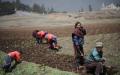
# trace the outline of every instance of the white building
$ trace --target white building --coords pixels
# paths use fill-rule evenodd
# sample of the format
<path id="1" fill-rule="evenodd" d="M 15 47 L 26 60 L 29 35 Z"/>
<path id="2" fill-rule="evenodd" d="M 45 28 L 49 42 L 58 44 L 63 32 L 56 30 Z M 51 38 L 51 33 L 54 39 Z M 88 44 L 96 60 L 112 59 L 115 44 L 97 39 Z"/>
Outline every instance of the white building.
<path id="1" fill-rule="evenodd" d="M 116 10 L 120 9 L 120 7 L 118 7 L 112 3 L 108 5 L 105 5 L 103 2 L 101 10 L 107 10 L 114 9 L 118 9 Z"/>

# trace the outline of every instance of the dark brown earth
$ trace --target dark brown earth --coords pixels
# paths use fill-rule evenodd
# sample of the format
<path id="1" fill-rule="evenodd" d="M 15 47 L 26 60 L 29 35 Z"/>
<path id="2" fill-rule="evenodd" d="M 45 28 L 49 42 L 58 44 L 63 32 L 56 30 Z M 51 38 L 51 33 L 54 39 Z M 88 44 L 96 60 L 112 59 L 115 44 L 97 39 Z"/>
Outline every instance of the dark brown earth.
<path id="1" fill-rule="evenodd" d="M 65 55 L 56 54 L 57 51 L 53 51 L 48 49 L 47 46 L 47 44 L 42 44 L 38 47 L 36 47 L 34 40 L 31 35 L 32 31 L 36 28 L 26 28 L 22 29 L 1 29 L 0 32 L 0 50 L 7 52 L 9 52 L 11 50 L 18 49 L 22 48 L 24 53 L 23 54 L 23 60 L 33 62 L 39 64 L 43 64 L 51 67 L 60 69 L 61 70 L 68 71 L 72 71 L 77 72 L 74 70 L 73 61 L 73 56 Z M 87 30 L 87 34 L 90 35 L 102 34 L 111 33 L 120 32 L 120 24 L 114 24 L 116 25 L 108 24 L 99 24 L 97 25 L 85 25 L 85 27 Z M 71 34 L 73 30 L 74 27 L 70 26 L 71 27 L 65 26 L 67 27 L 51 28 L 39 28 L 39 30 L 45 30 L 49 32 L 53 33 L 58 36 L 60 37 L 71 36 Z"/>

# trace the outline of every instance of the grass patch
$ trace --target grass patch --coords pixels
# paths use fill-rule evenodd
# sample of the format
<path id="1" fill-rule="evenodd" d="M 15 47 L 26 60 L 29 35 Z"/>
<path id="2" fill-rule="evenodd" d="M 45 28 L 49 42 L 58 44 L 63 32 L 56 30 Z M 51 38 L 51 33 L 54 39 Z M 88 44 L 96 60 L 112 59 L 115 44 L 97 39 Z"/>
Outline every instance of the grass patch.
<path id="1" fill-rule="evenodd" d="M 14 68 L 12 72 L 5 74 L 3 70 L 0 68 L 0 75 L 78 75 L 76 74 L 71 72 L 61 71 L 57 69 L 48 67 L 47 66 L 43 66 L 39 64 L 32 63 L 23 61 L 20 65 L 19 63 L 15 69 Z M 0 64 L 2 64 L 4 56 L 7 55 L 5 53 L 0 51 Z"/>

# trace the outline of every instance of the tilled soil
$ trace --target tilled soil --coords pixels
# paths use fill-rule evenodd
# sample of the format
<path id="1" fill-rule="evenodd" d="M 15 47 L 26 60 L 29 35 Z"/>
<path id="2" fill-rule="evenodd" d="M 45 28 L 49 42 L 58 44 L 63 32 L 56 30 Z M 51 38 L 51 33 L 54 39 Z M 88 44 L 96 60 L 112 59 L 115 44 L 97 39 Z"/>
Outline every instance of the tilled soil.
<path id="1" fill-rule="evenodd" d="M 40 64 L 43 64 L 51 67 L 60 69 L 66 71 L 72 71 L 73 65 L 73 57 L 72 56 L 64 55 L 60 55 L 56 54 L 56 51 L 51 51 L 53 50 L 46 49 L 46 45 L 43 45 L 38 48 L 33 47 L 35 48 L 33 49 L 32 49 L 26 52 L 25 50 L 26 53 L 22 56 L 24 56 L 23 59 L 28 61 L 33 62 Z"/>
<path id="2" fill-rule="evenodd" d="M 57 51 L 56 50 L 52 50 L 47 48 L 48 45 L 46 44 L 42 44 L 38 46 L 37 46 L 34 44 L 29 40 L 26 41 L 27 45 L 26 45 L 23 43 L 21 43 L 25 40 L 21 39 L 17 39 L 11 40 L 12 39 L 6 40 L 1 40 L 0 38 L 0 43 L 1 41 L 0 45 L 2 50 L 8 53 L 8 52 L 13 50 L 16 49 L 20 49 L 21 46 L 23 50 L 23 56 L 22 54 L 23 60 L 36 63 L 39 64 L 41 64 L 55 68 L 57 68 L 61 70 L 68 71 L 73 71 L 73 69 L 75 69 L 73 65 L 73 56 L 66 55 L 62 55 L 56 54 Z M 25 46 L 30 45 L 27 47 Z"/>
<path id="3" fill-rule="evenodd" d="M 13 30 L 5 29 L 7 30 L 4 29 L 0 30 L 1 35 L 0 36 L 0 49 L 6 52 L 9 52 L 7 51 L 21 48 L 23 49 L 23 60 L 33 62 L 39 64 L 43 64 L 51 67 L 61 69 L 59 70 L 70 71 L 76 72 L 76 71 L 73 65 L 74 64 L 73 61 L 73 56 L 66 55 L 60 54 L 56 54 L 57 51 L 49 50 L 47 47 L 49 46 L 46 44 L 41 44 L 40 46 L 36 46 L 34 40 L 31 35 L 32 29 L 28 30 L 30 29 L 23 30 L 25 29 L 17 29 L 19 30 L 15 29 Z M 89 26 L 90 25 L 86 26 L 85 26 L 89 35 L 93 35 L 103 33 L 111 33 L 118 32 L 120 31 L 120 27 L 118 23 L 117 25 L 104 25 L 106 26 L 102 25 L 97 26 L 93 25 Z M 72 32 L 73 28 L 74 27 L 65 27 L 67 28 L 62 28 L 46 29 L 46 28 L 42 30 L 47 30 L 60 36 L 61 37 L 70 36 Z"/>

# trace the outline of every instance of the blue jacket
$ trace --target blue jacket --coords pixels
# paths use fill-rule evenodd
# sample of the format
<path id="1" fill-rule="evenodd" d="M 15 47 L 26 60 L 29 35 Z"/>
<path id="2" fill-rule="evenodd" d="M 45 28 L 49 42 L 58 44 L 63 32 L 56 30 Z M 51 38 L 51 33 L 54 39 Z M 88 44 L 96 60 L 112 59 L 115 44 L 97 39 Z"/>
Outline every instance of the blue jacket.
<path id="1" fill-rule="evenodd" d="M 84 38 L 82 37 L 80 37 L 74 34 L 72 34 L 72 40 L 74 45 L 83 45 L 84 43 Z"/>
<path id="2" fill-rule="evenodd" d="M 101 61 L 101 60 L 103 56 L 103 52 L 98 52 L 96 48 L 93 48 L 88 58 L 89 60 L 94 61 Z"/>

